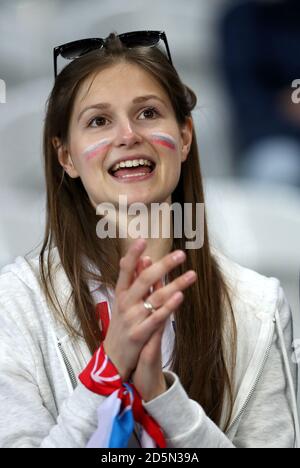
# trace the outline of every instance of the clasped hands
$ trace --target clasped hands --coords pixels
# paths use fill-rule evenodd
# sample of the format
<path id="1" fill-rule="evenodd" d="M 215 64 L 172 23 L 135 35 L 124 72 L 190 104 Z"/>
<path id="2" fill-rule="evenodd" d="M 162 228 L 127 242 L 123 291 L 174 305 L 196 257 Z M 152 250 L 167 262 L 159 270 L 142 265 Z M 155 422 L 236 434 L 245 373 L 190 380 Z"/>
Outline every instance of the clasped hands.
<path id="1" fill-rule="evenodd" d="M 172 313 L 176 311 L 184 298 L 183 291 L 196 282 L 197 275 L 192 269 L 180 276 L 167 285 L 163 285 L 162 278 L 177 266 L 185 261 L 186 257 L 185 253 L 179 250 L 172 252 L 153 264 L 150 257 L 141 257 L 147 245 L 145 239 L 137 239 L 129 248 L 125 256 L 120 259 L 120 272 L 115 291 L 115 300 L 113 306 L 111 321 L 103 344 L 106 353 L 114 364 L 124 382 L 130 379 L 145 402 L 150 401 L 166 391 L 167 387 L 162 368 L 161 342 L 166 322 Z M 151 303 L 156 310 L 150 313 L 143 304 L 146 300 Z"/>

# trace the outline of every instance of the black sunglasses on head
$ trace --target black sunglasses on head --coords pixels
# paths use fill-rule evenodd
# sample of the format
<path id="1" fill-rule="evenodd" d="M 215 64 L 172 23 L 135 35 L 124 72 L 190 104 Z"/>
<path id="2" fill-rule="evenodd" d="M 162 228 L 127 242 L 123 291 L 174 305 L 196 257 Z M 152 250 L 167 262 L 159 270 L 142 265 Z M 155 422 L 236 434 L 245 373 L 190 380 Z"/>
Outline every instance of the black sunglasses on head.
<path id="1" fill-rule="evenodd" d="M 60 54 L 64 59 L 72 60 L 78 58 L 94 50 L 99 49 L 105 46 L 106 39 L 100 38 L 90 38 L 86 39 L 83 39 L 71 42 L 55 47 L 53 51 L 55 79 L 57 75 L 57 59 Z M 155 31 L 148 30 L 144 31 L 136 31 L 124 33 L 117 36 L 125 46 L 129 48 L 140 47 L 151 47 L 156 46 L 161 39 L 165 45 L 169 62 L 173 65 L 166 35 L 164 31 Z"/>

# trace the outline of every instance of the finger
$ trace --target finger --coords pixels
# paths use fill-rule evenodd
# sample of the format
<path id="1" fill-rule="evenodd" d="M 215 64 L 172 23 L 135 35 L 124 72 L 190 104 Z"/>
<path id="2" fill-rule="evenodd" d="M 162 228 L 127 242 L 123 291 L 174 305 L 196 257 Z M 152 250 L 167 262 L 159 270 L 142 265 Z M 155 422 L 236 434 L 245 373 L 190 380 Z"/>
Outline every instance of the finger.
<path id="1" fill-rule="evenodd" d="M 135 271 L 135 276 L 138 277 L 141 273 L 141 272 L 152 264 L 152 261 L 150 257 L 149 256 L 145 256 L 138 259 L 137 265 Z"/>
<path id="2" fill-rule="evenodd" d="M 155 284 L 153 288 L 153 291 L 157 291 L 158 290 L 164 286 L 163 280 L 161 279 L 159 280 L 158 280 Z"/>
<path id="3" fill-rule="evenodd" d="M 134 275 L 137 263 L 142 253 L 145 249 L 147 244 L 145 239 L 138 239 L 130 246 L 125 256 L 121 258 L 120 263 L 120 271 L 118 279 L 115 290 L 116 295 L 121 293 L 123 291 L 127 291 L 130 287 L 134 279 Z"/>
<path id="4" fill-rule="evenodd" d="M 149 256 L 145 256 L 140 259 L 137 270 L 139 275 L 144 269 L 145 269 L 152 265 L 152 261 L 150 257 Z"/>
<path id="5" fill-rule="evenodd" d="M 138 265 L 136 269 L 137 273 L 136 277 L 145 269 L 151 265 L 152 265 L 152 261 L 150 257 L 148 256 L 146 256 L 139 259 Z M 161 278 L 159 281 L 158 281 L 151 287 L 150 288 L 148 292 L 144 297 L 143 300 L 146 300 L 152 292 L 161 288 L 162 286 L 163 288 L 163 282 Z"/>
<path id="6" fill-rule="evenodd" d="M 148 256 L 147 256 L 140 258 L 136 269 L 137 274 L 136 277 L 138 277 L 142 271 L 151 265 L 152 265 L 152 261 L 150 257 Z M 148 296 L 152 293 L 152 290 L 151 287 L 144 297 L 143 300 L 146 300 Z"/>
<path id="7" fill-rule="evenodd" d="M 182 251 L 176 251 L 167 255 L 144 270 L 140 274 L 129 289 L 126 298 L 126 307 L 130 307 L 136 304 L 141 301 L 144 296 L 146 295 L 150 288 L 165 276 L 169 272 L 177 266 L 185 261 L 186 257 L 185 253 Z"/>
<path id="8" fill-rule="evenodd" d="M 188 288 L 193 284 L 194 284 L 197 279 L 197 273 L 193 270 L 189 270 L 189 271 L 180 276 L 170 283 L 163 287 L 156 289 L 147 299 L 156 309 L 160 307 L 170 298 L 178 291 L 183 291 Z"/>
<path id="9" fill-rule="evenodd" d="M 145 264 L 144 259 L 147 257 L 142 257 L 138 259 L 138 260 L 134 274 L 134 279 L 136 279 L 144 268 L 144 262 Z"/>
<path id="10" fill-rule="evenodd" d="M 165 322 L 173 312 L 177 309 L 184 299 L 184 295 L 181 291 L 177 291 L 164 305 L 151 314 L 139 324 L 139 327 L 137 333 L 137 338 L 145 341 L 149 340 L 153 333 L 160 329 Z"/>
<path id="11" fill-rule="evenodd" d="M 154 284 L 152 288 L 151 293 L 156 290 L 161 289 L 159 288 L 163 287 L 163 283 L 162 279 L 160 279 Z M 148 257 L 144 257 L 144 266 L 147 267 L 151 265 L 152 265 L 152 261 L 150 257 L 146 256 Z"/>
<path id="12" fill-rule="evenodd" d="M 139 365 L 154 365 L 161 361 L 161 347 L 162 339 L 165 328 L 165 324 L 161 325 L 151 336 L 142 349 L 139 359 Z"/>

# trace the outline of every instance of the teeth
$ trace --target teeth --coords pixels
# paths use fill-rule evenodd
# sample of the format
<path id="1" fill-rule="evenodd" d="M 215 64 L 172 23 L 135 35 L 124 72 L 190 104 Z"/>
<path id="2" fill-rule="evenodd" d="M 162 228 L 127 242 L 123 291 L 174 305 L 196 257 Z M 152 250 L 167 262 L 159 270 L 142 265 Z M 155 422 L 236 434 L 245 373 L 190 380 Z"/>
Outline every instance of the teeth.
<path id="1" fill-rule="evenodd" d="M 148 161 L 150 160 L 140 159 L 135 159 L 137 160 L 127 161 L 123 161 L 114 165 L 111 170 L 112 171 L 114 172 L 120 168 L 131 167 L 137 167 L 140 165 L 145 166 L 143 165 L 152 166 L 152 162 Z"/>

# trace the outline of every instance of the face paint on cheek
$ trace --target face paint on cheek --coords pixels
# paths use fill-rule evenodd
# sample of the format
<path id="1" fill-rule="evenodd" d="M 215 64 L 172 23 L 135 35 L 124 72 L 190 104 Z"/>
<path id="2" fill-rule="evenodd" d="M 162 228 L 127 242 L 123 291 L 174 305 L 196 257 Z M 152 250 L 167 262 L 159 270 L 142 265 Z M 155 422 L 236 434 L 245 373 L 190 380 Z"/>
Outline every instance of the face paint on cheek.
<path id="1" fill-rule="evenodd" d="M 165 133 L 153 133 L 151 136 L 151 140 L 156 144 L 158 144 L 168 148 L 174 151 L 175 151 L 177 146 L 176 143 L 175 139 L 171 136 Z"/>
<path id="2" fill-rule="evenodd" d="M 111 142 L 111 140 L 107 139 L 103 139 L 98 142 L 86 148 L 83 154 L 83 157 L 88 161 L 100 155 L 105 152 L 108 148 Z"/>

